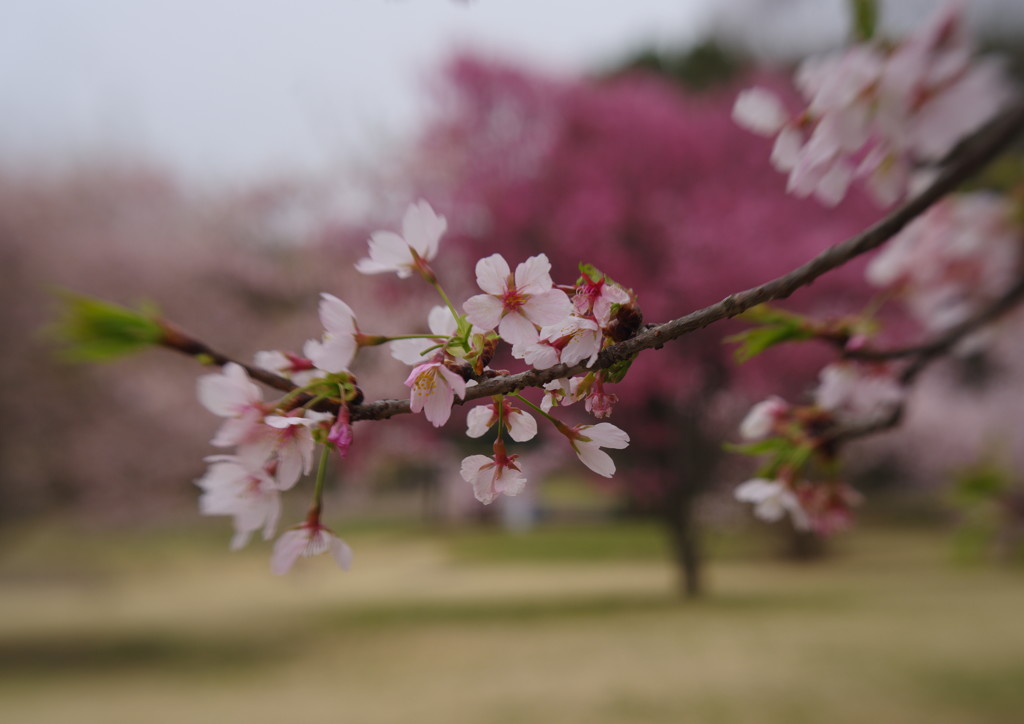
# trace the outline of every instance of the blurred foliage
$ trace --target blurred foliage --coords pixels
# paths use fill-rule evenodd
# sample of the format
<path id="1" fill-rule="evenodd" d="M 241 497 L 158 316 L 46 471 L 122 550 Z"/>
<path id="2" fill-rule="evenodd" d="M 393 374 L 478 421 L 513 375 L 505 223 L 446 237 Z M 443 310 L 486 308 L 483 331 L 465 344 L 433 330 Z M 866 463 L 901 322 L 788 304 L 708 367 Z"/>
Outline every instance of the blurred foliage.
<path id="1" fill-rule="evenodd" d="M 809 325 L 807 317 L 770 306 L 762 303 L 738 316 L 742 320 L 758 325 L 739 333 L 725 338 L 725 342 L 738 344 L 735 354 L 736 361 L 743 363 L 759 355 L 770 347 L 790 341 L 799 341 L 812 339 L 816 336 L 814 327 Z"/>
<path id="2" fill-rule="evenodd" d="M 725 84 L 733 80 L 748 67 L 748 61 L 737 51 L 731 50 L 712 38 L 680 52 L 666 52 L 653 49 L 645 49 L 628 58 L 617 67 L 604 74 L 610 78 L 636 71 L 644 71 L 665 77 L 692 91 L 703 91 Z"/>
<path id="3" fill-rule="evenodd" d="M 953 539 L 956 556 L 961 562 L 974 563 L 993 557 L 1008 562 L 1024 564 L 1024 495 L 1015 485 L 1014 477 L 1005 466 L 988 457 L 964 469 L 956 475 L 949 499 L 962 516 Z"/>

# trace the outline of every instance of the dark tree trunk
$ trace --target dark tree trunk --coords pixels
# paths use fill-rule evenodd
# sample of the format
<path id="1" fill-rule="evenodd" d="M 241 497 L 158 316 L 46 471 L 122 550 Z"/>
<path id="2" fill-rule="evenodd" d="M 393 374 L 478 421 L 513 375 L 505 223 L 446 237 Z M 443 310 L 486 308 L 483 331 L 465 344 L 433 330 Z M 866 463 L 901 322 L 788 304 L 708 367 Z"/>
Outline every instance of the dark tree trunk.
<path id="1" fill-rule="evenodd" d="M 696 511 L 700 498 L 710 487 L 722 456 L 720 441 L 708 432 L 707 416 L 712 400 L 727 383 L 728 369 L 721 359 L 708 358 L 704 366 L 704 382 L 685 407 L 660 408 L 666 422 L 677 431 L 675 447 L 665 453 L 666 485 L 662 514 L 668 529 L 672 553 L 679 575 L 680 592 L 687 598 L 696 598 L 704 592 L 703 577 L 703 562 Z"/>

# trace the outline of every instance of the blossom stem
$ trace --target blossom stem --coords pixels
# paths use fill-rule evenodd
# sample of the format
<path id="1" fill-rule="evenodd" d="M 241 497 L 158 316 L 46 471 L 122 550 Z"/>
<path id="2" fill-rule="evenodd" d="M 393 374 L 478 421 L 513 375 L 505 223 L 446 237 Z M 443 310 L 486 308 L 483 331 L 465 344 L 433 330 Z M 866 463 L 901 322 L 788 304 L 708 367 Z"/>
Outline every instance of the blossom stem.
<path id="1" fill-rule="evenodd" d="M 493 397 L 498 416 L 497 421 L 497 436 L 498 440 L 501 440 L 504 427 L 504 395 L 499 394 Z"/>
<path id="2" fill-rule="evenodd" d="M 434 278 L 432 284 L 439 294 L 458 325 L 461 321 L 461 316 L 455 308 L 454 306 L 438 281 Z"/>
<path id="3" fill-rule="evenodd" d="M 523 396 L 519 393 L 513 393 L 512 396 L 525 404 L 533 410 L 549 420 L 562 434 L 568 435 L 569 429 L 567 425 L 539 407 Z"/>
<path id="4" fill-rule="evenodd" d="M 318 467 L 313 496 L 313 508 L 319 511 L 321 507 L 323 492 L 326 476 L 327 465 L 330 449 L 330 445 L 322 445 L 322 449 Z"/>

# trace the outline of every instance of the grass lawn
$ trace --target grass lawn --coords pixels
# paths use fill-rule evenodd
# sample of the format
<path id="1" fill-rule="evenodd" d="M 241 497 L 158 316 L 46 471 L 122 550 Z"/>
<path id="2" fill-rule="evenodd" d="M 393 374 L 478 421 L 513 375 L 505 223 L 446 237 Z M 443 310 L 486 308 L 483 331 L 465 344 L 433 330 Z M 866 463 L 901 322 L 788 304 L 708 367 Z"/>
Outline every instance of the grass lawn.
<path id="1" fill-rule="evenodd" d="M 0 560 L 0 722 L 15 724 L 46 722 L 217 722 L 488 723 L 733 722 L 924 723 L 1024 721 L 1024 570 L 993 567 L 963 568 L 950 563 L 948 539 L 930 532 L 859 530 L 839 541 L 836 556 L 822 564 L 796 565 L 742 552 L 762 548 L 757 538 L 726 546 L 709 568 L 710 596 L 697 604 L 678 601 L 658 530 L 643 526 L 556 528 L 513 537 L 482 532 L 441 534 L 369 527 L 346 536 L 356 549 L 356 566 L 346 575 L 331 569 L 329 560 L 306 560 L 286 579 L 269 575 L 265 546 L 230 555 L 221 535 L 171 535 L 74 538 L 51 528 L 5 539 Z"/>

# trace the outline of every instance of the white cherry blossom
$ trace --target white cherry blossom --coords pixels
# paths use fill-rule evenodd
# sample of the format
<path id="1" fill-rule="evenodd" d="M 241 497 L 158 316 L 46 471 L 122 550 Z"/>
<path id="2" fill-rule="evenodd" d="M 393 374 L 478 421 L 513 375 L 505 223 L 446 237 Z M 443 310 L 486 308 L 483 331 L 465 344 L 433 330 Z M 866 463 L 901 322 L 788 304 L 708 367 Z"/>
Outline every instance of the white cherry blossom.
<path id="1" fill-rule="evenodd" d="M 537 327 L 560 323 L 570 314 L 572 306 L 568 296 L 554 287 L 550 275 L 550 263 L 544 254 L 531 257 L 517 266 L 514 277 L 508 264 L 499 253 L 479 260 L 476 266 L 477 283 L 485 293 L 470 298 L 464 304 L 467 320 L 484 331 L 497 328 L 500 336 L 512 345 L 530 345 L 538 339 Z"/>
<path id="2" fill-rule="evenodd" d="M 306 411 L 301 415 L 269 415 L 264 419 L 269 432 L 249 447 L 244 445 L 239 447 L 239 454 L 251 459 L 272 459 L 276 461 L 275 479 L 282 490 L 287 490 L 294 486 L 301 476 L 310 473 L 316 444 L 311 429 L 334 421 L 334 415 L 312 411 Z"/>
<path id="3" fill-rule="evenodd" d="M 526 442 L 537 435 L 537 422 L 529 413 L 514 406 L 506 400 L 502 401 L 504 423 L 512 439 L 518 442 Z M 498 420 L 498 411 L 495 402 L 474 407 L 467 415 L 467 436 L 474 438 L 482 437 Z"/>
<path id="4" fill-rule="evenodd" d="M 200 512 L 204 515 L 229 515 L 234 517 L 235 534 L 231 543 L 232 550 L 238 550 L 246 544 L 254 531 L 262 529 L 264 539 L 272 538 L 279 516 L 281 507 L 279 489 L 269 474 L 262 468 L 253 468 L 238 456 L 218 455 L 205 458 L 210 464 L 205 474 L 195 482 L 203 491 L 199 501 Z"/>
<path id="5" fill-rule="evenodd" d="M 228 419 L 221 425 L 210 444 L 220 447 L 229 447 L 260 436 L 265 411 L 261 389 L 250 378 L 242 365 L 232 362 L 225 364 L 221 372 L 201 376 L 197 382 L 197 395 L 201 404 L 214 414 Z"/>
<path id="6" fill-rule="evenodd" d="M 353 310 L 344 302 L 331 294 L 323 293 L 319 308 L 320 321 L 326 330 L 321 341 L 309 340 L 304 347 L 304 354 L 310 359 L 317 369 L 330 373 L 347 372 L 358 347 L 358 328 Z"/>
<path id="7" fill-rule="evenodd" d="M 460 473 L 463 478 L 472 485 L 476 499 L 485 504 L 491 504 L 501 493 L 513 497 L 522 491 L 526 483 L 526 478 L 516 461 L 517 455 L 506 456 L 503 452 L 498 452 L 492 457 L 481 455 L 472 455 L 463 460 Z"/>
<path id="8" fill-rule="evenodd" d="M 422 264 L 430 261 L 436 256 L 440 238 L 448 227 L 444 217 L 435 213 L 426 201 L 420 200 L 409 206 L 404 216 L 401 235 L 384 230 L 374 232 L 369 239 L 369 257 L 361 259 L 355 266 L 358 271 L 365 274 L 395 273 L 401 278 L 408 278 L 415 271 L 424 271 Z"/>
<path id="9" fill-rule="evenodd" d="M 771 396 L 753 406 L 741 423 L 739 430 L 741 437 L 747 440 L 758 440 L 769 436 L 772 432 L 775 424 L 790 407 L 786 401 L 776 396 Z"/>
<path id="10" fill-rule="evenodd" d="M 627 433 L 611 423 L 599 423 L 595 425 L 578 425 L 571 428 L 560 428 L 561 432 L 567 436 L 573 449 L 581 461 L 589 468 L 600 475 L 610 478 L 615 474 L 615 465 L 610 456 L 600 448 L 622 449 L 627 447 L 629 443 L 629 437 Z"/>
<path id="11" fill-rule="evenodd" d="M 332 558 L 342 570 L 347 571 L 351 566 L 353 555 L 351 548 L 331 531 L 316 521 L 308 521 L 300 526 L 287 531 L 281 535 L 275 543 L 271 558 L 271 569 L 274 574 L 283 575 L 289 571 L 299 557 L 308 557 L 329 551 Z"/>
<path id="12" fill-rule="evenodd" d="M 795 527 L 800 530 L 809 530 L 812 522 L 795 495 L 783 481 L 756 478 L 747 481 L 738 486 L 734 493 L 736 500 L 755 504 L 754 512 L 757 517 L 768 522 L 778 522 L 788 513 Z"/>

